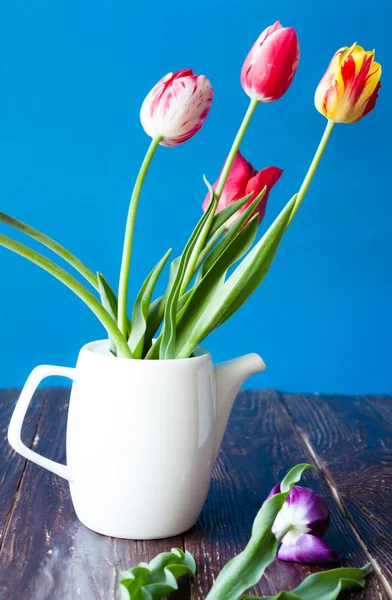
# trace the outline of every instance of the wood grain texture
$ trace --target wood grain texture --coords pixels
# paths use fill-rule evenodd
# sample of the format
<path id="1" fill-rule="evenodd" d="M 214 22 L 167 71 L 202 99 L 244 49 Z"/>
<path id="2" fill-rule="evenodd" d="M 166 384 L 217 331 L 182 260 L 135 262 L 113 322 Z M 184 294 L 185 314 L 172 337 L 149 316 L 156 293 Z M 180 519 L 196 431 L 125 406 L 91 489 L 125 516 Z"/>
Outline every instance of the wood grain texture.
<path id="1" fill-rule="evenodd" d="M 391 504 L 392 478 L 392 398 L 384 396 L 360 397 L 305 395 L 300 397 L 284 394 L 282 397 L 303 436 L 306 436 L 317 455 L 326 477 L 332 487 L 336 488 L 339 497 L 350 519 L 388 582 L 392 587 L 392 517 Z"/>
<path id="2" fill-rule="evenodd" d="M 165 540 L 142 542 L 114 539 L 97 534 L 87 529 L 77 520 L 70 497 L 68 483 L 64 480 L 33 464 L 28 462 L 13 508 L 9 526 L 6 533 L 0 557 L 0 600 L 109 600 L 117 597 L 119 572 L 142 561 L 149 561 L 157 554 L 175 547 L 183 547 L 182 537 Z M 56 461 L 65 462 L 65 432 L 69 389 L 52 389 L 34 441 L 34 450 Z M 175 598 L 189 598 L 189 583 L 183 580 Z"/>
<path id="3" fill-rule="evenodd" d="M 273 391 L 263 392 L 242 392 L 238 398 L 228 426 L 219 459 L 214 470 L 212 485 L 204 510 L 196 526 L 184 536 L 160 541 L 139 542 L 115 539 L 96 534 L 79 523 L 73 510 L 67 482 L 30 463 L 18 471 L 22 477 L 14 488 L 14 498 L 10 505 L 9 494 L 0 493 L 0 513 L 10 511 L 0 556 L 0 600 L 108 600 L 117 598 L 118 576 L 120 571 L 143 560 L 148 561 L 159 552 L 176 547 L 186 548 L 194 554 L 198 567 L 198 572 L 194 582 L 182 581 L 178 592 L 172 596 L 179 600 L 187 598 L 204 598 L 222 566 L 244 547 L 249 537 L 254 517 L 271 488 L 297 462 L 314 462 L 297 423 L 291 417 L 293 401 Z M 26 440 L 29 434 L 35 450 L 54 460 L 65 462 L 65 432 L 69 390 L 62 388 L 50 390 L 40 419 L 38 405 L 27 426 Z M 304 475 L 304 484 L 317 490 L 326 498 L 332 512 L 332 523 L 326 541 L 344 556 L 343 564 L 360 566 L 366 562 L 366 555 L 352 532 L 350 525 L 333 498 L 324 480 L 325 472 L 316 469 Z M 269 568 L 265 578 L 254 590 L 257 594 L 276 593 L 279 589 L 295 587 L 308 574 L 320 568 L 276 562 Z M 372 575 L 364 592 L 347 593 L 345 600 L 382 600 L 387 597 L 376 576 Z M 322 446 L 329 447 L 330 442 L 325 443 L 326 429 L 331 426 L 322 421 L 316 436 Z M 380 447 L 386 446 L 381 461 L 387 462 L 387 448 L 389 438 L 385 429 Z M 370 452 L 377 464 L 379 447 L 371 447 Z M 373 530 L 375 542 L 382 529 L 375 526 Z M 1 439 L 3 453 L 7 442 Z M 366 431 L 365 415 L 361 427 Z M 5 416 L 3 436 L 8 422 Z M 303 405 L 303 396 L 297 402 Z M 382 402 L 382 410 L 388 410 Z M 35 432 L 34 422 L 39 424 Z"/>
<path id="4" fill-rule="evenodd" d="M 215 468 L 210 493 L 196 528 L 185 535 L 185 547 L 194 554 L 200 567 L 192 586 L 192 598 L 204 598 L 223 565 L 244 548 L 249 537 L 254 518 L 269 492 L 291 467 L 300 462 L 314 462 L 286 410 L 279 395 L 274 391 L 260 392 L 246 392 L 240 393 L 230 419 L 219 458 Z M 304 474 L 303 484 L 317 490 L 327 501 L 332 511 L 332 525 L 325 539 L 330 546 L 342 553 L 344 566 L 363 566 L 368 560 L 355 538 L 345 518 L 334 501 L 319 473 L 315 469 Z M 267 571 L 265 578 L 253 590 L 258 595 L 275 593 L 282 589 L 292 589 L 310 573 L 325 569 L 276 561 Z M 369 600 L 385 598 L 377 577 L 371 576 L 365 591 L 347 594 L 346 598 Z"/>
<path id="5" fill-rule="evenodd" d="M 14 497 L 18 488 L 26 463 L 25 459 L 15 452 L 8 443 L 7 435 L 8 427 L 17 397 L 19 396 L 20 390 L 13 389 L 9 390 L 0 390 L 0 491 L 1 495 L 0 510 L 0 549 L 2 544 L 4 530 L 7 524 Z M 36 393 L 26 416 L 22 433 L 22 438 L 25 444 L 30 447 L 32 445 L 41 412 L 42 406 L 47 396 L 46 390 L 41 390 Z"/>

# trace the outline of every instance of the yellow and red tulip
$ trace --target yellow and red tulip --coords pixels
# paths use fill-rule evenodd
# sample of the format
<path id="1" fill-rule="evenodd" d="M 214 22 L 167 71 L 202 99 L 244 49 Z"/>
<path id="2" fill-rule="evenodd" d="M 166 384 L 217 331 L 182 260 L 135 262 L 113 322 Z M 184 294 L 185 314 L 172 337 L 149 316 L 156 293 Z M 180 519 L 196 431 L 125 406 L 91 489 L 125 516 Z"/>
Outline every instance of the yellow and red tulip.
<path id="1" fill-rule="evenodd" d="M 381 65 L 374 61 L 374 51 L 366 51 L 360 46 L 353 44 L 350 48 L 344 47 L 338 50 L 333 57 L 329 66 L 318 86 L 315 95 L 315 105 L 318 111 L 332 121 L 339 123 L 352 123 L 358 121 L 374 108 L 380 87 Z"/>

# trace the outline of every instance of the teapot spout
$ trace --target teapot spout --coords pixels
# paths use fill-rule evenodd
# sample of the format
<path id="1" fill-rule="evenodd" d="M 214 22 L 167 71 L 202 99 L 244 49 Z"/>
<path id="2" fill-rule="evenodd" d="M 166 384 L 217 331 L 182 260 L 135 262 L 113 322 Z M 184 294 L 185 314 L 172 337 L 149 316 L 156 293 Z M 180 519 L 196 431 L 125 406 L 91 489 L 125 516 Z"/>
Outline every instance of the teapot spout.
<path id="1" fill-rule="evenodd" d="M 235 359 L 218 364 L 215 368 L 216 396 L 217 402 L 216 411 L 215 434 L 215 450 L 214 461 L 217 458 L 230 413 L 235 399 L 240 388 L 247 378 L 256 373 L 264 371 L 266 368 L 265 363 L 259 355 L 255 353 L 251 353 Z"/>

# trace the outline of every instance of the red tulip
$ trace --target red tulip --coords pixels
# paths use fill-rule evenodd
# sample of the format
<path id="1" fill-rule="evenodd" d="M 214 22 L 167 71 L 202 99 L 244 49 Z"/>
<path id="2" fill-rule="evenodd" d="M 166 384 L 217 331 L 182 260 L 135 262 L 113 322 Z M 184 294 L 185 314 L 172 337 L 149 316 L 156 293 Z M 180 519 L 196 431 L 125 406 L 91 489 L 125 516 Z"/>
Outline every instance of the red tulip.
<path id="1" fill-rule="evenodd" d="M 263 31 L 248 54 L 241 71 L 241 84 L 248 97 L 263 102 L 271 102 L 280 98 L 289 88 L 297 69 L 300 53 L 297 35 L 293 27 L 283 28 L 278 20 L 272 25 Z"/>
<path id="2" fill-rule="evenodd" d="M 238 200 L 253 192 L 252 198 L 227 221 L 227 228 L 230 228 L 237 219 L 246 209 L 266 185 L 267 191 L 255 212 L 259 213 L 259 223 L 264 216 L 269 193 L 271 189 L 279 179 L 283 171 L 278 168 L 273 166 L 267 167 L 258 172 L 238 151 L 230 171 L 218 204 L 217 211 L 218 212 L 237 200 Z M 210 203 L 210 194 L 207 194 L 202 206 L 204 212 Z M 219 177 L 212 188 L 216 189 L 219 179 Z"/>
<path id="3" fill-rule="evenodd" d="M 140 115 L 143 128 L 151 138 L 162 137 L 160 144 L 164 146 L 173 146 L 184 142 L 194 135 L 201 127 L 209 112 L 213 96 L 213 89 L 208 78 L 202 75 L 195 75 L 191 69 L 183 69 L 175 73 L 169 73 L 159 81 L 149 93 L 142 104 Z"/>

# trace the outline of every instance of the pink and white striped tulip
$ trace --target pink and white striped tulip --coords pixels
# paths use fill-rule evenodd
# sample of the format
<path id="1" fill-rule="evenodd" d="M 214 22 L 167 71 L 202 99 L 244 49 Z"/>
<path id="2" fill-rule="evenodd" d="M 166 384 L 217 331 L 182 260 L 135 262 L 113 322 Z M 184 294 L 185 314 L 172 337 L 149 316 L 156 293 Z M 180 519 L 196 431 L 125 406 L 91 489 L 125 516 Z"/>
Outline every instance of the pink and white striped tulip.
<path id="1" fill-rule="evenodd" d="M 191 69 L 183 69 L 175 73 L 169 73 L 158 82 L 145 98 L 140 111 L 140 120 L 145 131 L 151 138 L 162 137 L 160 144 L 164 146 L 173 146 L 181 144 L 193 136 L 202 126 L 209 112 L 213 97 L 213 89 L 208 78 L 202 75 L 195 75 Z"/>
<path id="2" fill-rule="evenodd" d="M 266 185 L 267 190 L 263 198 L 255 211 L 259 216 L 259 222 L 263 219 L 265 212 L 270 190 L 276 184 L 283 172 L 280 168 L 274 166 L 270 166 L 258 171 L 238 151 L 235 157 L 217 206 L 217 213 L 234 202 L 253 192 L 252 198 L 231 217 L 227 222 L 227 229 L 229 229 L 263 189 Z M 205 198 L 202 207 L 205 212 L 210 202 L 210 194 L 208 193 Z M 219 179 L 213 184 L 213 190 L 217 187 Z"/>
<path id="3" fill-rule="evenodd" d="M 293 79 L 297 69 L 300 52 L 297 35 L 293 27 L 284 28 L 278 20 L 262 32 L 250 51 L 243 65 L 241 73 L 241 85 L 248 96 L 260 102 L 271 102 L 279 99 L 288 89 Z"/>
<path id="4" fill-rule="evenodd" d="M 278 559 L 289 562 L 310 563 L 320 564 L 337 562 L 340 558 L 339 553 L 332 551 L 321 538 L 327 531 L 330 520 L 330 511 L 322 497 L 311 489 L 295 485 L 290 492 L 272 527 L 272 531 L 281 543 L 278 553 Z M 280 483 L 273 488 L 267 499 L 280 492 Z"/>

